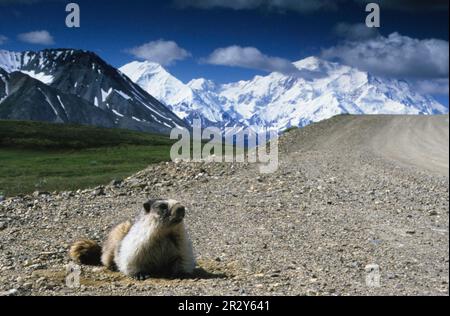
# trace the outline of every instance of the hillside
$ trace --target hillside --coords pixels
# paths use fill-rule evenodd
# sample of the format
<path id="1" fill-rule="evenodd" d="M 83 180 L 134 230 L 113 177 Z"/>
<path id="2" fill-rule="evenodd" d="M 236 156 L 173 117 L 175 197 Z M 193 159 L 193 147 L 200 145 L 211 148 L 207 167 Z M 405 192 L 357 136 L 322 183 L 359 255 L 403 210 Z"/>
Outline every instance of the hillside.
<path id="1" fill-rule="evenodd" d="M 40 122 L 22 121 L 10 121 L 0 120 L 0 146 L 4 148 L 43 149 L 52 149 L 56 150 L 71 149 L 81 149 L 105 147 L 112 147 L 122 145 L 136 145 L 147 146 L 151 145 L 162 146 L 171 146 L 174 142 L 167 137 L 155 134 L 141 133 L 128 130 L 99 128 L 86 126 L 65 124 L 52 124 Z"/>

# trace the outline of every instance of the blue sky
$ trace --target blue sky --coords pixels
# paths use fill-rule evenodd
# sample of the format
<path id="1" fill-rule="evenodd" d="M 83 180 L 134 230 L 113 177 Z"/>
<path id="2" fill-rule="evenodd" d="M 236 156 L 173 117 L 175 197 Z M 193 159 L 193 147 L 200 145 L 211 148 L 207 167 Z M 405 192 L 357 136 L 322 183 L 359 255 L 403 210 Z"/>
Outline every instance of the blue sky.
<path id="1" fill-rule="evenodd" d="M 328 57 L 352 63 L 353 59 L 349 53 L 348 41 L 356 45 L 368 39 L 359 33 L 354 38 L 337 31 L 337 24 L 345 25 L 350 31 L 357 23 L 364 23 L 366 17 L 364 1 L 354 0 L 331 1 L 327 0 L 278 0 L 279 5 L 275 6 L 264 0 L 192 0 L 140 1 L 136 0 L 116 1 L 98 0 L 94 1 L 76 0 L 81 8 L 81 29 L 70 29 L 65 26 L 65 5 L 71 1 L 57 0 L 0 0 L 0 49 L 15 50 L 39 50 L 45 48 L 80 48 L 94 51 L 111 64 L 117 67 L 136 59 L 130 51 L 134 48 L 141 48 L 140 53 L 154 46 L 142 46 L 157 41 L 172 41 L 175 46 L 169 54 L 175 54 L 175 59 L 167 62 L 166 68 L 185 83 L 200 76 L 220 82 L 228 82 L 250 78 L 258 74 L 263 74 L 273 68 L 262 64 L 274 62 L 274 58 L 281 60 L 295 61 L 311 55 L 321 55 L 328 50 Z M 417 60 L 429 59 L 430 55 L 419 55 L 425 46 L 433 45 L 433 54 L 442 55 L 442 49 L 448 41 L 448 4 L 443 1 L 429 1 L 430 5 L 426 8 L 417 1 L 392 0 L 381 3 L 382 13 L 378 39 L 371 38 L 387 46 L 380 54 L 386 54 L 393 42 L 401 41 L 407 55 L 418 50 L 418 56 L 411 56 L 411 64 Z M 417 71 L 410 72 L 411 65 L 406 63 L 396 72 L 383 73 L 384 67 L 371 68 L 359 59 L 357 66 L 377 74 L 413 81 L 448 105 L 448 73 L 433 64 L 417 65 Z M 211 55 L 215 50 L 232 46 L 240 48 L 251 47 L 258 50 L 256 58 L 261 58 L 257 65 L 238 61 L 220 65 L 221 61 L 212 62 Z M 46 31 L 51 38 L 43 41 L 31 41 L 22 35 L 36 31 Z M 401 37 L 389 39 L 389 35 L 396 31 Z M 241 58 L 241 51 L 235 52 L 230 58 Z M 448 63 L 448 50 L 441 63 Z M 427 43 L 428 38 L 442 41 Z M 398 66 L 393 56 L 389 61 Z M 224 54 L 232 53 L 228 50 L 219 51 Z M 446 87 L 447 92 L 437 93 Z M 365 48 L 357 47 L 363 54 Z"/>

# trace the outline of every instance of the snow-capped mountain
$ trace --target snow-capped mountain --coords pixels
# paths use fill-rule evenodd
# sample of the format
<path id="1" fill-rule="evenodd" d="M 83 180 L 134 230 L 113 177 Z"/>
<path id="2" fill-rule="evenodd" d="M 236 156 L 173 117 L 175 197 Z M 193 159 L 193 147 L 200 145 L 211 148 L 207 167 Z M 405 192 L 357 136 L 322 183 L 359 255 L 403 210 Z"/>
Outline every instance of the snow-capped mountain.
<path id="1" fill-rule="evenodd" d="M 205 121 L 217 126 L 252 126 L 256 129 L 268 128 L 281 131 L 294 126 L 303 126 L 341 114 L 436 114 L 447 113 L 448 109 L 429 96 L 420 95 L 405 81 L 378 78 L 368 73 L 343 65 L 322 60 L 314 56 L 294 63 L 301 72 L 308 71 L 315 74 L 314 79 L 305 79 L 298 76 L 290 76 L 277 73 L 272 73 L 266 76 L 257 76 L 251 80 L 219 85 L 205 79 L 197 79 L 185 84 L 172 76 L 162 67 L 155 64 L 134 62 L 121 68 L 123 72 L 147 91 L 156 96 L 181 117 L 192 123 L 192 119 L 199 116 Z"/>
<path id="2" fill-rule="evenodd" d="M 171 75 L 160 65 L 156 63 L 144 62 L 133 62 L 119 69 L 119 70 L 128 75 L 129 78 L 134 82 L 138 84 L 147 91 L 154 91 L 153 97 L 163 100 L 170 104 L 177 104 L 182 102 L 185 100 L 192 100 L 192 91 L 179 80 Z"/>
<path id="3" fill-rule="evenodd" d="M 117 120 L 115 115 L 94 106 L 88 102 L 76 96 L 64 93 L 41 82 L 21 72 L 16 72 L 8 73 L 0 67 L 0 119 L 19 120 L 27 120 L 60 123 L 69 123 L 98 126 L 112 128 L 117 126 Z"/>
<path id="4" fill-rule="evenodd" d="M 167 72 L 160 64 L 147 62 L 132 62 L 118 69 L 130 78 L 130 79 L 156 98 L 168 106 L 176 115 L 192 124 L 193 119 L 200 119 L 207 124 L 217 123 L 222 121 L 222 109 L 215 93 L 208 93 L 211 87 L 207 84 L 215 85 L 203 80 L 195 80 L 187 85 L 182 82 Z M 200 93 L 195 92 L 198 87 Z"/>
<path id="5" fill-rule="evenodd" d="M 40 52 L 27 52 L 19 53 L 4 51 L 0 51 L 0 68 L 3 68 L 0 79 L 7 88 L 4 95 L 0 99 L 0 119 L 24 119 L 54 122 L 90 124 L 105 127 L 114 127 L 167 134 L 176 126 L 186 127 L 186 123 L 174 114 L 163 104 L 149 94 L 115 68 L 109 65 L 94 53 L 80 50 L 57 49 L 59 50 L 44 50 Z M 78 103 L 79 111 L 75 110 Z"/>

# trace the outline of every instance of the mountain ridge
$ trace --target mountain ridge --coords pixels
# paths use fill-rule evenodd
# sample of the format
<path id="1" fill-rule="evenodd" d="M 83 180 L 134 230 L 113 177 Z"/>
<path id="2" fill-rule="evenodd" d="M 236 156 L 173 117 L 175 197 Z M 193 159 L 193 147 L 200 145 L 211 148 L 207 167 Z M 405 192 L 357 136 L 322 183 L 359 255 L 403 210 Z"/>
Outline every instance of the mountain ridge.
<path id="1" fill-rule="evenodd" d="M 94 53 L 89 51 L 69 49 L 49 49 L 36 52 L 29 51 L 20 53 L 4 51 L 0 51 L 0 68 L 9 73 L 20 72 L 52 88 L 53 94 L 68 94 L 79 99 L 79 103 L 88 103 L 94 109 L 98 109 L 112 116 L 114 127 L 165 134 L 169 134 L 173 128 L 186 127 L 186 123 L 174 114 L 164 105 Z M 35 118 L 40 120 L 53 121 L 51 116 Z M 3 99 L 0 108 L 4 108 L 8 97 Z M 76 119 L 72 120 L 69 115 L 67 122 L 78 123 Z M 44 108 L 48 106 L 47 102 L 43 102 L 39 105 Z M 20 107 L 22 100 L 16 100 L 16 106 Z M 111 127 L 109 123 L 105 125 L 98 125 L 104 127 Z M 3 118 L 9 117 L 4 114 Z"/>
<path id="2" fill-rule="evenodd" d="M 35 119 L 64 123 L 95 124 L 106 127 L 115 127 L 168 134 L 173 128 L 193 126 L 193 121 L 199 119 L 204 127 L 235 128 L 251 127 L 257 131 L 269 129 L 281 132 L 292 127 L 302 127 L 314 122 L 318 122 L 339 114 L 405 114 L 424 115 L 448 113 L 448 109 L 429 96 L 418 94 L 407 81 L 381 78 L 354 68 L 325 60 L 312 56 L 293 63 L 300 73 L 315 74 L 304 78 L 299 75 L 286 75 L 276 72 L 246 80 L 224 84 L 219 84 L 205 78 L 194 79 L 185 84 L 158 63 L 134 61 L 118 69 L 111 66 L 93 52 L 74 49 L 47 49 L 36 52 L 29 51 L 20 53 L 0 50 L 0 118 Z M 18 72 L 27 77 L 27 89 L 35 92 L 11 95 L 10 77 L 19 78 Z M 40 103 L 34 106 L 42 107 L 47 114 L 42 116 L 31 110 L 31 94 Z M 80 104 L 81 114 L 95 117 L 83 118 L 76 114 L 76 104 Z M 65 113 L 60 97 L 72 114 Z M 34 114 L 28 116 L 26 108 Z"/>
<path id="3" fill-rule="evenodd" d="M 256 76 L 249 80 L 243 80 L 226 84 L 219 84 L 204 78 L 194 79 L 185 85 L 161 66 L 151 62 L 152 72 L 144 71 L 149 62 L 133 62 L 133 67 L 126 65 L 119 69 L 151 94 L 160 95 L 160 101 L 164 103 L 176 113 L 192 124 L 193 118 L 198 118 L 209 125 L 222 127 L 239 126 L 252 126 L 257 129 L 267 128 L 282 131 L 292 127 L 300 127 L 341 114 L 440 114 L 447 113 L 448 109 L 429 96 L 419 95 L 406 81 L 380 78 L 354 68 L 312 56 L 292 63 L 301 72 L 309 72 L 315 76 L 306 78 L 273 72 L 265 76 Z M 164 82 L 176 82 L 179 90 L 184 92 L 171 98 L 164 98 L 166 86 Z M 140 68 L 140 74 L 133 72 L 133 68 Z M 162 71 L 165 81 L 160 80 Z M 183 97 L 189 94 L 189 98 Z"/>

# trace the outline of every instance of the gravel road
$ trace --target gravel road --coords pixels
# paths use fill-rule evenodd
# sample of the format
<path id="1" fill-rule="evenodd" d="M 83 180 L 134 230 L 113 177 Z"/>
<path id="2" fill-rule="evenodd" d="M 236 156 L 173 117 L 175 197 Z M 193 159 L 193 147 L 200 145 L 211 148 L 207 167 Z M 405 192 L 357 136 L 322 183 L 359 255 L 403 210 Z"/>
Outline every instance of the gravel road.
<path id="1" fill-rule="evenodd" d="M 386 123 L 376 136 L 372 138 L 372 143 L 374 150 L 386 157 L 408 165 L 413 165 L 419 168 L 433 172 L 444 176 L 449 174 L 449 117 L 448 116 L 438 116 L 425 118 L 416 116 L 392 117 L 386 119 Z"/>
<path id="2" fill-rule="evenodd" d="M 448 295 L 449 267 L 449 238 L 448 117 L 342 116 L 282 135 L 280 143 L 280 168 L 275 174 L 259 175 L 257 166 L 244 164 L 166 163 L 155 165 L 129 178 L 90 190 L 55 193 L 37 192 L 30 196 L 10 198 L 0 203 L 0 295 L 312 295 Z M 189 209 L 186 220 L 193 242 L 199 266 L 192 279 L 153 279 L 137 282 L 98 267 L 82 267 L 80 287 L 70 288 L 65 284 L 68 246 L 72 242 L 84 236 L 101 241 L 112 226 L 133 216 L 147 197 L 174 198 L 186 204 Z"/>

